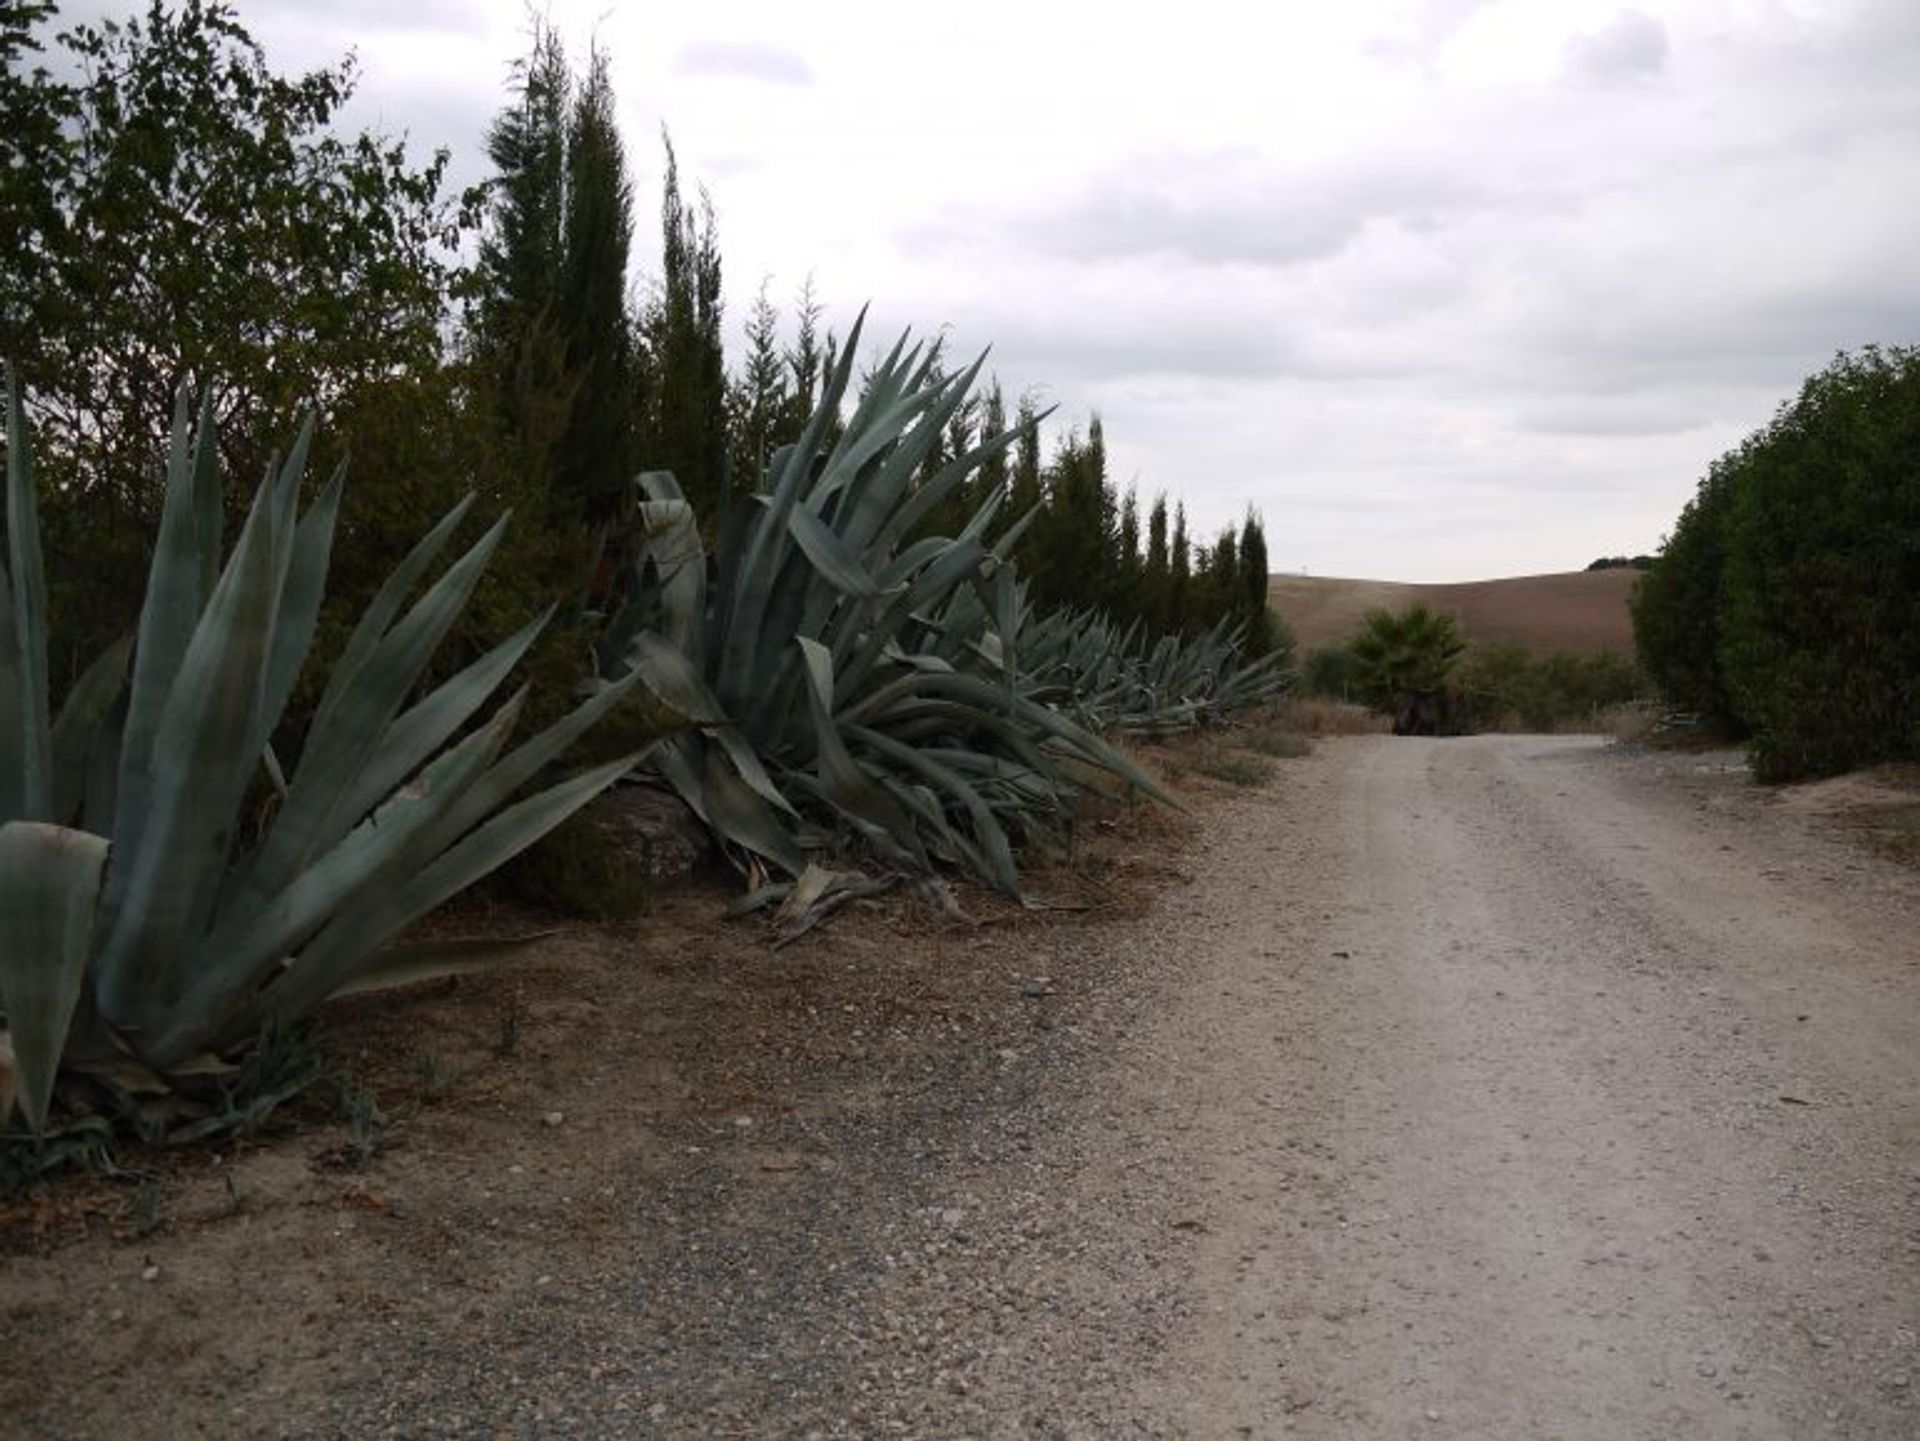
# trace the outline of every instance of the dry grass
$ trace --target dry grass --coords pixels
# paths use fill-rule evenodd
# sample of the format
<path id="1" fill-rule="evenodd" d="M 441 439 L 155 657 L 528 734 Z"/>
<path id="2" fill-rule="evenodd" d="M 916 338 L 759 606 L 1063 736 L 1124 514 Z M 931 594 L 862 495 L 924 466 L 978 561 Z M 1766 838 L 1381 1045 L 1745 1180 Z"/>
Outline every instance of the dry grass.
<path id="1" fill-rule="evenodd" d="M 1595 718 L 1595 729 L 1615 740 L 1628 743 L 1641 743 L 1660 719 L 1660 706 L 1654 701 L 1632 701 L 1602 709 Z"/>
<path id="2" fill-rule="evenodd" d="M 1390 720 L 1357 704 L 1303 696 L 1289 699 L 1281 708 L 1281 723 L 1292 732 L 1306 737 L 1387 733 L 1391 728 Z"/>
<path id="3" fill-rule="evenodd" d="M 1397 610 L 1419 602 L 1457 617 L 1463 632 L 1478 643 L 1516 642 L 1543 653 L 1559 650 L 1632 652 L 1631 622 L 1627 604 L 1638 573 L 1628 569 L 1527 576 L 1457 584 L 1425 585 L 1325 577 L 1279 575 L 1269 578 L 1269 600 L 1293 630 L 1300 652 L 1345 642 L 1360 626 L 1367 610 L 1378 607 Z"/>

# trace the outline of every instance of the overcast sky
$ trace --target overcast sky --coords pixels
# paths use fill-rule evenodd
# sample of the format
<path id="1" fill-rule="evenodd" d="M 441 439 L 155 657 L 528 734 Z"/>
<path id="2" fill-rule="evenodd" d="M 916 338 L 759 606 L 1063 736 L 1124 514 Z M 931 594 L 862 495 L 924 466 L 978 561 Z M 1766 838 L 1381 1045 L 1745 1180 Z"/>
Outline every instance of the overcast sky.
<path id="1" fill-rule="evenodd" d="M 595 36 L 610 53 L 638 199 L 641 268 L 656 263 L 661 125 L 670 126 L 685 182 L 707 185 L 717 211 L 733 322 L 764 280 L 784 307 L 808 274 L 838 327 L 871 300 L 876 334 L 946 328 L 957 352 L 984 349 L 1010 395 L 1032 389 L 1074 423 L 1102 414 L 1114 478 L 1184 499 L 1197 534 L 1260 508 L 1275 569 L 1405 580 L 1452 580 L 1576 568 L 1598 555 L 1653 549 L 1712 458 L 1759 424 L 1839 348 L 1920 341 L 1920 3 L 1910 0 L 1319 0 L 1151 5 L 727 3 L 673 5 L 554 0 L 547 12 L 579 54 Z M 358 52 L 365 74 L 352 119 L 451 148 L 462 180 L 483 176 L 482 136 L 528 39 L 528 11 L 515 0 L 241 0 L 238 13 L 282 69 Z"/>

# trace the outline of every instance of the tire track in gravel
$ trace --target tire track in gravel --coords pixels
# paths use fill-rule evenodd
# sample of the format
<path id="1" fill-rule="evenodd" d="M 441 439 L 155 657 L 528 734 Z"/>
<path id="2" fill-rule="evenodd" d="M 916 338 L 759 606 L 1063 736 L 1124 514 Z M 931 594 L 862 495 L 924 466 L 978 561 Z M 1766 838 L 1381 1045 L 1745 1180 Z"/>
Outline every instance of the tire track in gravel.
<path id="1" fill-rule="evenodd" d="M 1218 815 L 1190 890 L 1170 899 L 1154 923 L 1194 937 L 1183 989 L 1135 1067 L 1193 1128 L 1168 1140 L 1185 1156 L 1203 1234 L 1190 1278 L 1191 1321 L 1140 1393 L 1153 1433 L 1187 1437 L 1908 1437 L 1920 1432 L 1913 1395 L 1920 1324 L 1920 964 L 1920 889 L 1911 873 L 1861 858 L 1836 839 L 1779 822 L 1753 797 L 1719 809 L 1651 778 L 1652 762 L 1583 739 L 1490 737 L 1437 742 L 1369 738 L 1333 743 L 1269 793 Z"/>

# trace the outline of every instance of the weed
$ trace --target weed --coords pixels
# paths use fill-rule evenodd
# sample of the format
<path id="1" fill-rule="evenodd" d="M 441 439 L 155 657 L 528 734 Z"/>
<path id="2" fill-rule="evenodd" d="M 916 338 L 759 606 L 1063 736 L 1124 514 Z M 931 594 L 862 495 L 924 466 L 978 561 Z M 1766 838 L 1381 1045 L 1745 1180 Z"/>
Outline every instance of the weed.
<path id="1" fill-rule="evenodd" d="M 144 1238 L 159 1230 L 165 1223 L 164 1191 L 159 1181 L 150 1178 L 141 1180 L 128 1198 L 125 1210 L 126 1219 L 136 1237 Z"/>
<path id="2" fill-rule="evenodd" d="M 436 1052 L 425 1052 L 418 1058 L 417 1067 L 422 1099 L 430 1103 L 435 1102 L 443 1098 L 450 1086 L 450 1078 Z"/>
<path id="3" fill-rule="evenodd" d="M 341 1157 L 342 1163 L 354 1168 L 366 1165 L 377 1152 L 386 1122 L 371 1091 L 341 1081 L 341 1113 L 347 1129 L 346 1143 Z"/>
<path id="4" fill-rule="evenodd" d="M 515 1007 L 501 1017 L 499 1035 L 496 1045 L 496 1054 L 501 1057 L 509 1057 L 517 1052 L 521 1037 L 521 1024 L 519 1010 Z"/>
<path id="5" fill-rule="evenodd" d="M 1202 775 L 1241 787 L 1252 787 L 1262 785 L 1271 780 L 1276 770 L 1273 761 L 1263 756 L 1226 748 L 1215 742 L 1197 750 L 1193 757 L 1194 768 Z"/>
<path id="6" fill-rule="evenodd" d="M 1306 736 L 1291 726 L 1277 721 L 1270 721 L 1241 733 L 1235 737 L 1237 744 L 1265 756 L 1281 759 L 1295 759 L 1309 755 L 1312 745 Z"/>

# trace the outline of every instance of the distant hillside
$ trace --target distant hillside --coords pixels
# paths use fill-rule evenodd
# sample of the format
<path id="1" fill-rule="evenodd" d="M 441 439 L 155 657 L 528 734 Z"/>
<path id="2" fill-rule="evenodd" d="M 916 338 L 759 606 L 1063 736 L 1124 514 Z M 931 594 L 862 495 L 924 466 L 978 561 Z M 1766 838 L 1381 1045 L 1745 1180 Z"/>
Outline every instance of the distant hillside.
<path id="1" fill-rule="evenodd" d="M 1301 652 L 1344 641 L 1352 635 L 1369 609 L 1380 607 L 1396 610 L 1418 602 L 1455 615 L 1469 640 L 1485 642 L 1516 641 L 1536 650 L 1610 650 L 1631 654 L 1632 640 L 1628 603 L 1638 573 L 1630 569 L 1608 569 L 1452 584 L 1428 585 L 1341 578 L 1277 575 L 1269 580 L 1269 601 L 1294 630 Z"/>

